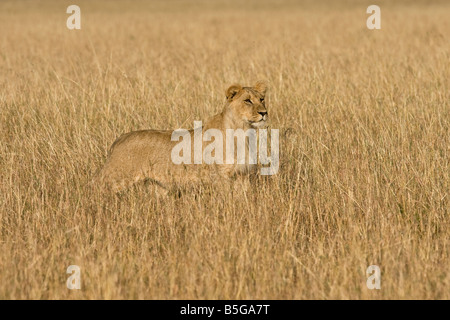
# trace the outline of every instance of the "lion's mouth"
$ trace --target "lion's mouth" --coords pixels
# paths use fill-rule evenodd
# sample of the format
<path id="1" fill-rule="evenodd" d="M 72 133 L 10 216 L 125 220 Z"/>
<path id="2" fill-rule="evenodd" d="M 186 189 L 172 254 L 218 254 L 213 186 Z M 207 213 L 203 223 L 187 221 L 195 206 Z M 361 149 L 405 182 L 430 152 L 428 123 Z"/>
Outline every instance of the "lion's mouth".
<path id="1" fill-rule="evenodd" d="M 249 121 L 251 126 L 256 127 L 261 127 L 265 125 L 266 121 L 266 119 L 262 118 L 262 119 L 255 121 Z"/>
<path id="2" fill-rule="evenodd" d="M 258 120 L 251 120 L 248 122 L 253 123 L 257 123 L 266 121 L 267 119 L 266 117 L 262 117 Z"/>

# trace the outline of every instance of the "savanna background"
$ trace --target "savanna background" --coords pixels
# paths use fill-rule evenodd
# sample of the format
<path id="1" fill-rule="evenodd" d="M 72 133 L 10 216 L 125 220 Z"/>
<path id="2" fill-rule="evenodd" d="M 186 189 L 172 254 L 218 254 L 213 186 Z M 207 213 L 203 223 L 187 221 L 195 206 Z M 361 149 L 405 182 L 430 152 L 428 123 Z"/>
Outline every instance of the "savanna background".
<path id="1" fill-rule="evenodd" d="M 449 247 L 450 117 L 449 71 L 450 51 L 450 3 L 446 1 L 280 1 L 271 0 L 189 1 L 185 0 L 153 1 L 0 1 L 0 299 L 406 299 L 450 299 Z M 85 185 L 104 162 L 109 145 L 123 132 L 141 129 L 191 127 L 194 120 L 204 119 L 223 108 L 225 88 L 234 82 L 250 85 L 260 78 L 269 81 L 268 105 L 271 127 L 285 132 L 281 137 L 281 169 L 277 175 L 255 181 L 251 190 L 228 192 L 204 186 L 203 192 L 187 192 L 179 197 L 158 197 L 145 186 L 138 186 L 120 195 L 102 195 L 86 192 Z M 377 264 L 381 269 L 381 290 L 366 289 L 366 267 Z M 73 3 L 81 7 L 81 30 L 66 29 L 67 7 Z M 381 7 L 381 30 L 366 29 L 367 7 L 374 3 Z M 67 290 L 67 266 L 78 265 L 81 269 L 82 290 Z"/>

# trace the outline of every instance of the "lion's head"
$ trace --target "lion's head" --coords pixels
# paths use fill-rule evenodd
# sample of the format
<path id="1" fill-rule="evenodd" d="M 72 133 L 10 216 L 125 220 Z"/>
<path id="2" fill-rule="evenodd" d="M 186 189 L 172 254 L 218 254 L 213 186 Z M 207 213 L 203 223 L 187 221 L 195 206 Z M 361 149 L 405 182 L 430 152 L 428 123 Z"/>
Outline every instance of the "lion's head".
<path id="1" fill-rule="evenodd" d="M 228 103 L 228 107 L 232 112 L 235 120 L 242 121 L 247 125 L 251 127 L 258 128 L 265 127 L 268 117 L 265 101 L 265 95 L 267 87 L 266 82 L 259 81 L 252 87 L 243 87 L 239 84 L 235 84 L 229 87 L 226 91 L 226 96 Z"/>

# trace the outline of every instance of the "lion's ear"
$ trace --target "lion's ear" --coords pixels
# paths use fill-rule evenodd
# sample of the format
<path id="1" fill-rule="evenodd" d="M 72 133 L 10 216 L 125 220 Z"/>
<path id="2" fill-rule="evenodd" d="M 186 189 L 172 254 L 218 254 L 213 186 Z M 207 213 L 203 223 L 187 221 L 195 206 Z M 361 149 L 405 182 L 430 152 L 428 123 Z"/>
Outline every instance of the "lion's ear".
<path id="1" fill-rule="evenodd" d="M 261 80 L 259 81 L 254 85 L 254 89 L 263 95 L 265 95 L 267 88 L 267 83 L 264 81 Z"/>
<path id="2" fill-rule="evenodd" d="M 226 91 L 226 96 L 227 100 L 231 102 L 234 96 L 242 90 L 242 86 L 238 84 L 233 84 L 235 85 L 231 85 Z"/>

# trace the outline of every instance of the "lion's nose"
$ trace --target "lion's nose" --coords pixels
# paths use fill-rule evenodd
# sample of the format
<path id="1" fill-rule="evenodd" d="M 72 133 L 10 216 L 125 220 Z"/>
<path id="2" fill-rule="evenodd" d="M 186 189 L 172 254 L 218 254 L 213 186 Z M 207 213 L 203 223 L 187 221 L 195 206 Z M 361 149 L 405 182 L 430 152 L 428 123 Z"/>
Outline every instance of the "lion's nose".
<path id="1" fill-rule="evenodd" d="M 262 117 L 263 115 L 263 117 L 267 115 L 267 112 L 265 111 L 260 112 L 262 111 L 258 112 Z"/>

